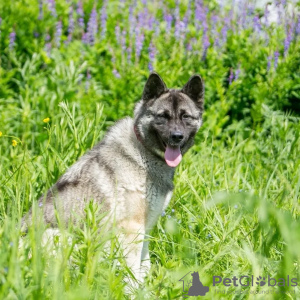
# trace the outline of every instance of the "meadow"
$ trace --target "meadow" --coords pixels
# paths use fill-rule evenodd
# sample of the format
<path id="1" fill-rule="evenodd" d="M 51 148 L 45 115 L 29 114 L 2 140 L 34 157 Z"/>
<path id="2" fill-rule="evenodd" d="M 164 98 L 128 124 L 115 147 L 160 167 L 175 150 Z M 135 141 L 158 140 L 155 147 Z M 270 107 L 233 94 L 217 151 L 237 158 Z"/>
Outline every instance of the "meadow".
<path id="1" fill-rule="evenodd" d="M 181 278 L 190 271 L 198 271 L 202 283 L 211 290 L 202 299 L 300 299 L 299 277 L 300 221 L 300 25 L 299 2 L 275 1 L 261 9 L 256 7 L 251 1 L 222 2 L 199 0 L 170 1 L 12 0 L 0 3 L 0 299 L 180 299 L 183 294 Z M 103 216 L 99 213 L 99 207 L 91 202 L 86 208 L 84 226 L 72 226 L 65 228 L 59 242 L 55 242 L 56 254 L 40 243 L 45 225 L 38 223 L 30 227 L 27 236 L 20 232 L 20 220 L 41 195 L 82 155 L 99 141 L 113 122 L 127 115 L 132 116 L 135 102 L 139 100 L 147 77 L 152 70 L 158 71 L 169 87 L 181 87 L 194 72 L 200 74 L 205 82 L 205 110 L 203 126 L 197 136 L 195 145 L 186 155 L 176 171 L 175 180 L 176 189 L 168 209 L 163 213 L 151 234 L 150 243 L 152 269 L 143 286 L 128 293 L 123 277 L 130 275 L 117 240 L 96 226 Z M 254 286 L 213 286 L 213 276 L 229 277 L 253 276 Z M 297 278 L 297 287 L 278 285 L 272 287 L 256 285 L 258 276 L 269 278 Z M 275 21 L 269 18 L 271 5 L 278 16 Z M 106 240 L 110 240 L 110 249 L 105 248 Z"/>

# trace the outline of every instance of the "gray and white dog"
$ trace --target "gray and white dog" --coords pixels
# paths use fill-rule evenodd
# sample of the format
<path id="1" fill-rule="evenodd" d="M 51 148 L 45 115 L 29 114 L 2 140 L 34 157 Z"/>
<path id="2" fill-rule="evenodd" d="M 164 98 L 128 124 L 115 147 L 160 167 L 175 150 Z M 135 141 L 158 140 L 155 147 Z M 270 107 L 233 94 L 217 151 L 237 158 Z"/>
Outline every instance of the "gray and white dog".
<path id="1" fill-rule="evenodd" d="M 151 73 L 145 85 L 142 98 L 136 105 L 133 118 L 126 117 L 112 126 L 102 141 L 82 157 L 73 165 L 67 171 L 47 193 L 39 199 L 39 206 L 43 207 L 43 213 L 45 221 L 55 228 L 57 222 L 55 211 L 59 210 L 63 219 L 66 223 L 71 220 L 74 212 L 78 214 L 83 213 L 86 202 L 92 199 L 96 202 L 101 204 L 107 212 L 106 222 L 114 222 L 122 234 L 122 243 L 126 252 L 126 260 L 137 280 L 142 280 L 150 267 L 148 242 L 144 240 L 171 199 L 173 188 L 173 179 L 175 168 L 180 162 L 184 153 L 193 145 L 194 137 L 202 123 L 204 87 L 200 75 L 193 75 L 181 90 L 168 89 L 158 73 Z M 31 223 L 32 211 L 24 219 L 24 223 Z"/>

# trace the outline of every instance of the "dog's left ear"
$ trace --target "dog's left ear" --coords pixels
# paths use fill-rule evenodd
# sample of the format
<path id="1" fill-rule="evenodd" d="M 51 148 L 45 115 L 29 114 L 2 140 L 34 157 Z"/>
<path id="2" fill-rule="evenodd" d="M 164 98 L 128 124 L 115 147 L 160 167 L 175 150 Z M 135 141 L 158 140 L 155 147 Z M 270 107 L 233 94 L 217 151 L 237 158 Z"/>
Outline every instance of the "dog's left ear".
<path id="1" fill-rule="evenodd" d="M 157 73 L 153 72 L 152 72 L 149 77 L 145 85 L 142 98 L 145 101 L 147 101 L 151 99 L 159 97 L 162 94 L 167 91 L 167 88 L 164 82 L 160 76 Z"/>
<path id="2" fill-rule="evenodd" d="M 185 85 L 182 89 L 181 91 L 188 96 L 201 108 L 203 108 L 204 96 L 204 85 L 202 80 L 200 76 L 198 75 L 193 75 Z"/>

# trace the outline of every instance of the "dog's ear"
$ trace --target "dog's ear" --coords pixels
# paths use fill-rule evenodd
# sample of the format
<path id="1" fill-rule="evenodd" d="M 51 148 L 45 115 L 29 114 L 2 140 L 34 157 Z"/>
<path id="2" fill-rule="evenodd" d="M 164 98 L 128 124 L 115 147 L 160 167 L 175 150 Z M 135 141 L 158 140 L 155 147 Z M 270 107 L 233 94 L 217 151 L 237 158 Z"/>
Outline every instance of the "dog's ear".
<path id="1" fill-rule="evenodd" d="M 162 94 L 167 91 L 167 88 L 164 82 L 160 76 L 157 73 L 153 72 L 152 72 L 149 77 L 145 85 L 142 98 L 145 101 L 147 101 L 151 99 L 159 97 Z"/>
<path id="2" fill-rule="evenodd" d="M 193 75 L 189 80 L 184 86 L 181 91 L 188 96 L 196 103 L 198 107 L 203 108 L 204 96 L 204 85 L 202 80 L 200 76 L 198 75 Z"/>

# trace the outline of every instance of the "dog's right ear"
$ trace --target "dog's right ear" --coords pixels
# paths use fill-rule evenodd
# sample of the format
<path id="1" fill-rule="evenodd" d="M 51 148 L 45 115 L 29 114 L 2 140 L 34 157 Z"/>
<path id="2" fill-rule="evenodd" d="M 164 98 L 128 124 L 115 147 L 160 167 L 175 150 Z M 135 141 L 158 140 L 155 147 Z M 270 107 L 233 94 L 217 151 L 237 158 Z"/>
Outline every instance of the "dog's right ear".
<path id="1" fill-rule="evenodd" d="M 152 72 L 149 77 L 145 85 L 142 98 L 145 101 L 147 101 L 151 99 L 159 97 L 162 94 L 167 91 L 167 88 L 164 82 L 160 76 L 157 73 L 153 72 Z"/>

